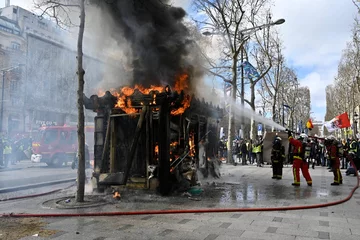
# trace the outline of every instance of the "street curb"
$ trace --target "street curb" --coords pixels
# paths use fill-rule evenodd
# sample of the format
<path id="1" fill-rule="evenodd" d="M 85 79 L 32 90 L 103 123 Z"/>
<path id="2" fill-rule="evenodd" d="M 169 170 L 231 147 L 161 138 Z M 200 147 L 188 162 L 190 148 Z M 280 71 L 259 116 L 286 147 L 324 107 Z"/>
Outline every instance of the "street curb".
<path id="1" fill-rule="evenodd" d="M 53 185 L 65 183 L 71 182 L 75 182 L 76 180 L 76 178 L 70 178 L 72 179 L 67 179 L 55 181 L 38 183 L 34 184 L 24 185 L 14 187 L 4 188 L 0 189 L 0 193 L 6 193 L 23 190 L 34 188 L 36 188 Z"/>

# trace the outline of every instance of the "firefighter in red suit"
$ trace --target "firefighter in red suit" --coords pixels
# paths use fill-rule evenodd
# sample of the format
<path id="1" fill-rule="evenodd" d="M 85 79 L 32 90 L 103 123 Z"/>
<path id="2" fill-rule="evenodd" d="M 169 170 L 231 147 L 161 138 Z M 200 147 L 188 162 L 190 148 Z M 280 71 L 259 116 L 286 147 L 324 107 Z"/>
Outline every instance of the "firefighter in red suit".
<path id="1" fill-rule="evenodd" d="M 312 181 L 311 177 L 309 173 L 308 165 L 304 158 L 304 151 L 302 139 L 303 141 L 304 137 L 300 135 L 299 139 L 294 139 L 292 136 L 291 131 L 288 131 L 288 135 L 290 144 L 292 145 L 293 151 L 293 169 L 294 183 L 291 184 L 294 186 L 300 186 L 300 168 L 301 170 L 303 175 L 307 182 L 308 186 L 312 186 Z"/>
<path id="2" fill-rule="evenodd" d="M 340 170 L 340 162 L 339 153 L 336 140 L 334 139 L 336 138 L 330 138 L 326 140 L 325 143 L 330 160 L 330 164 L 334 177 L 334 182 L 330 184 L 333 185 L 338 185 L 342 184 L 342 176 Z"/>

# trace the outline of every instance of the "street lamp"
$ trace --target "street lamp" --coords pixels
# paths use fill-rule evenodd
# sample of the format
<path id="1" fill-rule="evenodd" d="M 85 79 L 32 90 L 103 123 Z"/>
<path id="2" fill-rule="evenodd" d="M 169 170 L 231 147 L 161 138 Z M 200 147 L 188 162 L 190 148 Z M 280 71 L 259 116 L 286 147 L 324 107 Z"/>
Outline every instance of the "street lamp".
<path id="1" fill-rule="evenodd" d="M 4 99 L 5 77 L 7 75 L 4 75 L 8 72 L 18 68 L 22 66 L 24 66 L 24 64 L 18 64 L 15 66 L 9 67 L 5 69 L 0 70 L 2 73 L 2 88 L 1 103 L 0 120 L 0 132 L 2 132 L 3 121 L 4 103 Z"/>
<path id="2" fill-rule="evenodd" d="M 266 24 L 261 25 L 239 31 L 241 32 L 238 33 L 242 34 L 246 32 L 256 31 L 257 30 L 261 30 L 262 28 L 276 25 L 280 25 L 284 23 L 285 21 L 285 19 L 279 19 L 274 22 L 273 22 Z M 215 32 L 205 31 L 201 33 L 206 36 L 218 35 L 222 35 L 221 34 L 220 32 Z"/>

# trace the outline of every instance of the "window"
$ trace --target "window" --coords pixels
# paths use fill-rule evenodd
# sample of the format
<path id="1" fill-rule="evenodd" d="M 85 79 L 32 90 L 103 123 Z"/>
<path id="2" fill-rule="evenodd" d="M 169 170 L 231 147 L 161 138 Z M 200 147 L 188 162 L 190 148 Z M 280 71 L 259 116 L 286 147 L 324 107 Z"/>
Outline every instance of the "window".
<path id="1" fill-rule="evenodd" d="M 13 8 L 13 13 L 16 14 L 17 14 L 17 8 Z"/>
<path id="2" fill-rule="evenodd" d="M 11 44 L 12 48 L 12 49 L 16 50 L 20 50 L 20 44 L 16 42 L 12 42 L 12 46 Z"/>
<path id="3" fill-rule="evenodd" d="M 45 130 L 44 139 L 44 143 L 46 144 L 50 144 L 56 141 L 57 140 L 57 136 L 58 132 L 57 130 L 47 130 L 46 132 Z"/>
<path id="4" fill-rule="evenodd" d="M 43 29 L 47 29 L 47 24 L 41 21 L 38 21 L 38 27 Z"/>
<path id="5" fill-rule="evenodd" d="M 73 144 L 77 143 L 77 139 L 78 135 L 77 137 L 77 131 L 71 131 L 70 139 L 70 143 Z"/>

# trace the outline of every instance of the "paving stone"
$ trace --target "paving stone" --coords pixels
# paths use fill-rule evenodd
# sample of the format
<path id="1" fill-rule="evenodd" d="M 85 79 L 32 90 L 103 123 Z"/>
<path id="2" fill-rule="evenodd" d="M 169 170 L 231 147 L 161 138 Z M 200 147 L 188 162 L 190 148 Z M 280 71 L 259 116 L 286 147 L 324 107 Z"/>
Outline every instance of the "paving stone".
<path id="1" fill-rule="evenodd" d="M 278 228 L 274 227 L 268 227 L 268 230 L 267 228 L 266 233 L 276 233 L 276 232 Z"/>
<path id="2" fill-rule="evenodd" d="M 320 212 L 320 216 L 324 217 L 328 217 L 328 212 Z"/>
<path id="3" fill-rule="evenodd" d="M 233 218 L 240 218 L 242 214 L 234 214 L 230 217 Z"/>
<path id="4" fill-rule="evenodd" d="M 98 223 L 99 222 L 94 220 L 92 221 L 86 222 L 83 224 L 81 225 L 83 226 L 87 226 Z"/>
<path id="5" fill-rule="evenodd" d="M 222 223 L 220 226 L 220 228 L 227 228 L 233 223 Z"/>
<path id="6" fill-rule="evenodd" d="M 319 221 L 319 225 L 322 226 L 329 227 L 329 221 Z"/>
<path id="7" fill-rule="evenodd" d="M 173 232 L 174 230 L 171 229 L 167 229 L 165 230 L 159 234 L 157 235 L 161 236 L 165 236 Z"/>
<path id="8" fill-rule="evenodd" d="M 107 238 L 105 237 L 97 237 L 92 240 L 105 240 Z"/>
<path id="9" fill-rule="evenodd" d="M 181 224 L 185 224 L 191 221 L 191 219 L 184 219 L 179 222 L 177 223 Z"/>
<path id="10" fill-rule="evenodd" d="M 214 234 L 210 234 L 205 238 L 203 239 L 206 240 L 213 240 L 218 239 L 216 238 L 220 235 Z"/>
<path id="11" fill-rule="evenodd" d="M 273 221 L 276 222 L 282 222 L 283 218 L 279 217 L 274 217 Z"/>
<path id="12" fill-rule="evenodd" d="M 318 238 L 321 239 L 330 239 L 330 233 L 328 232 L 318 232 Z"/>

